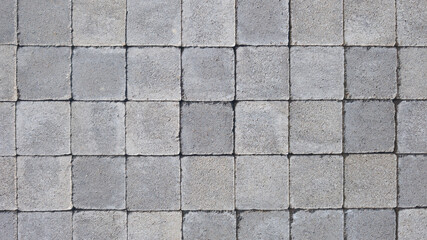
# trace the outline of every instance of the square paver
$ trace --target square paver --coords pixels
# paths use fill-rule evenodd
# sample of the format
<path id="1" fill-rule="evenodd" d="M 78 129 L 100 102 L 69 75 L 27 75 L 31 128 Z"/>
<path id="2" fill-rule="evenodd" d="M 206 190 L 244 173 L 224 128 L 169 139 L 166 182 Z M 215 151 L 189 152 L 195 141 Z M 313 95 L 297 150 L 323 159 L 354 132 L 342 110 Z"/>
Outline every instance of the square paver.
<path id="1" fill-rule="evenodd" d="M 399 210 L 398 217 L 398 240 L 420 240 L 424 239 L 427 235 L 427 209 L 405 209 L 403 210 Z"/>
<path id="2" fill-rule="evenodd" d="M 10 212 L 4 211 L 6 212 L 0 212 L 0 239 L 5 240 L 16 240 L 17 238 L 17 213 L 15 212 Z"/>
<path id="3" fill-rule="evenodd" d="M 238 44 L 251 45 L 284 45 L 288 44 L 289 14 L 288 7 L 289 9 L 289 4 L 288 0 L 278 1 L 268 1 L 246 0 L 238 0 L 237 2 L 237 40 Z"/>
<path id="4" fill-rule="evenodd" d="M 58 157 L 17 157 L 18 201 L 18 208 L 22 211 L 43 211 L 68 210 L 72 208 L 71 197 L 71 156 L 62 156 Z"/>
<path id="5" fill-rule="evenodd" d="M 427 155 L 407 155 L 405 156 L 399 156 L 398 167 L 398 174 L 399 190 L 398 203 L 399 207 L 427 207 Z"/>
<path id="6" fill-rule="evenodd" d="M 128 48 L 127 63 L 127 98 L 130 100 L 181 100 L 181 88 L 180 84 L 181 72 L 181 64 L 180 60 L 181 56 L 180 49 L 176 48 L 151 47 L 141 48 Z"/>
<path id="7" fill-rule="evenodd" d="M 6 1 L 2 1 L 2 4 L 0 4 L 0 12 L 3 14 L 0 14 L 0 44 L 10 44 L 15 43 L 17 42 L 16 35 L 17 12 L 17 0 L 10 0 Z"/>
<path id="8" fill-rule="evenodd" d="M 148 155 L 174 155 L 180 153 L 179 136 L 179 115 L 180 117 L 179 103 L 175 102 L 127 102 L 126 107 L 127 112 L 126 113 L 126 146 L 127 153 L 131 155 L 141 154 Z"/>
<path id="9" fill-rule="evenodd" d="M 0 157 L 0 210 L 15 210 L 16 208 L 16 157 Z"/>
<path id="10" fill-rule="evenodd" d="M 73 55 L 73 67 L 72 86 L 73 98 L 76 100 L 125 100 L 126 76 L 125 49 L 121 48 L 75 48 Z"/>
<path id="11" fill-rule="evenodd" d="M 119 155 L 125 153 L 125 104 L 118 102 L 72 102 L 72 117 L 71 121 L 72 135 L 71 133 L 72 151 L 74 155 Z"/>
<path id="12" fill-rule="evenodd" d="M 71 0 L 61 1 L 31 0 L 18 0 L 19 36 L 19 43 L 26 45 L 71 45 Z"/>
<path id="13" fill-rule="evenodd" d="M 178 156 L 174 157 L 127 157 L 127 190 L 126 194 L 127 198 L 127 208 L 131 210 L 180 210 L 180 160 Z"/>
<path id="14" fill-rule="evenodd" d="M 347 153 L 382 152 L 394 152 L 395 136 L 395 107 L 392 101 L 353 101 L 351 102 L 346 102 L 344 106 L 344 151 Z"/>
<path id="15" fill-rule="evenodd" d="M 19 98 L 25 100 L 47 100 L 51 99 L 56 100 L 65 100 L 71 98 L 71 87 L 70 83 L 71 67 L 71 48 L 67 47 L 23 47 L 19 48 L 17 53 L 18 57 L 17 68 L 17 83 L 19 94 Z"/>
<path id="16" fill-rule="evenodd" d="M 11 102 L 0 102 L 0 156 L 12 156 L 16 154 L 15 143 L 15 103 Z"/>
<path id="17" fill-rule="evenodd" d="M 324 153 L 324 154 L 337 153 L 342 153 L 342 103 L 333 101 L 314 101 L 302 102 L 298 101 L 290 103 L 290 152 L 297 154 Z"/>
<path id="18" fill-rule="evenodd" d="M 346 208 L 391 208 L 396 207 L 396 196 L 397 160 L 395 155 L 389 154 L 366 154 L 362 155 L 350 155 L 345 158 L 345 186 L 344 190 L 345 200 L 344 204 Z"/>
<path id="19" fill-rule="evenodd" d="M 0 80 L 1 78 L 0 85 L 0 101 L 14 101 L 17 99 L 16 82 L 16 47 L 8 45 L 2 45 L 0 48 Z M 0 30 L 2 21 L 0 19 Z M 2 35 L 0 32 L 0 39 Z"/>
<path id="20" fill-rule="evenodd" d="M 233 151 L 233 110 L 230 103 L 184 103 L 181 107 L 181 147 L 182 153 L 187 155 L 192 154 L 231 154 Z"/>
<path id="21" fill-rule="evenodd" d="M 75 157 L 73 160 L 73 203 L 76 208 L 81 209 L 125 209 L 125 158 L 123 157 L 110 157 L 86 156 L 84 157 Z"/>
<path id="22" fill-rule="evenodd" d="M 181 0 L 146 0 L 142 1 L 136 0 L 129 0 L 127 3 L 127 45 L 180 45 L 181 41 Z"/>
<path id="23" fill-rule="evenodd" d="M 330 156 L 326 155 L 322 156 L 317 155 L 315 156 L 292 156 L 290 159 L 290 205 L 294 208 L 314 209 L 325 208 L 341 208 L 343 203 L 343 158 L 340 156 Z"/>
<path id="24" fill-rule="evenodd" d="M 181 159 L 182 175 L 182 185 L 181 189 L 182 193 L 182 210 L 234 210 L 234 158 L 225 156 L 195 156 L 193 157 L 185 157 Z"/>
<path id="25" fill-rule="evenodd" d="M 288 151 L 288 102 L 270 101 L 246 101 L 242 102 L 238 102 L 236 106 L 236 126 L 235 130 L 236 152 L 238 154 L 286 154 Z"/>
<path id="26" fill-rule="evenodd" d="M 241 156 L 236 158 L 236 209 L 253 209 L 272 210 L 287 209 L 289 205 L 288 202 L 288 158 L 285 156 Z"/>
<path id="27" fill-rule="evenodd" d="M 17 149 L 17 153 L 21 155 L 61 155 L 70 153 L 70 106 L 69 102 L 18 102 L 16 106 L 16 127 Z"/>
<path id="28" fill-rule="evenodd" d="M 427 19 L 427 5 L 425 0 L 396 0 L 397 16 L 397 41 L 399 45 L 404 46 L 427 46 L 427 32 L 426 23 L 425 19 Z"/>
<path id="29" fill-rule="evenodd" d="M 296 100 L 317 99 L 343 99 L 344 95 L 344 49 L 341 47 L 293 47 L 290 51 L 290 72 L 291 98 Z"/>
<path id="30" fill-rule="evenodd" d="M 395 45 L 395 39 L 396 35 L 395 30 L 395 0 L 380 0 L 376 1 L 366 0 L 355 1 L 349 0 L 344 0 L 344 27 L 345 25 L 344 34 L 345 44 L 350 45 L 368 45 L 391 46 Z"/>
<path id="31" fill-rule="evenodd" d="M 182 3 L 182 43 L 186 46 L 234 46 L 235 42 L 235 0 L 213 0 L 209 1 L 189 0 L 184 0 Z"/>
<path id="32" fill-rule="evenodd" d="M 239 47 L 236 51 L 236 98 L 239 100 L 285 100 L 289 99 L 289 51 L 287 47 Z"/>
<path id="33" fill-rule="evenodd" d="M 66 212 L 19 212 L 18 223 L 18 229 L 19 239 L 31 240 L 48 239 L 72 239 L 72 214 L 71 210 Z"/>
<path id="34" fill-rule="evenodd" d="M 404 101 L 399 104 L 397 110 L 397 151 L 400 153 L 427 153 L 427 101 Z"/>
<path id="35" fill-rule="evenodd" d="M 234 84 L 234 75 L 235 69 L 234 52 L 232 48 L 187 48 L 183 50 L 182 59 L 182 70 L 183 74 L 182 78 L 183 90 L 183 99 L 189 101 L 230 101 L 234 100 Z"/>
<path id="36" fill-rule="evenodd" d="M 399 61 L 400 65 L 399 74 L 399 97 L 402 99 L 427 99 L 427 86 L 426 82 L 427 76 L 427 61 L 424 60 L 427 59 L 427 48 L 399 48 Z"/>
<path id="37" fill-rule="evenodd" d="M 99 46 L 116 46 L 125 44 L 126 14 L 126 0 L 105 0 L 101 1 L 95 0 L 73 0 L 73 44 L 80 46 L 82 45 Z"/>
<path id="38" fill-rule="evenodd" d="M 342 210 L 318 210 L 316 211 L 299 211 L 293 214 L 292 218 L 291 229 L 292 239 L 316 240 L 319 239 L 329 239 L 344 240 L 344 215 Z"/>
<path id="39" fill-rule="evenodd" d="M 273 240 L 277 239 L 284 240 L 289 240 L 289 212 L 285 211 L 244 211 L 239 214 L 238 219 L 238 235 L 239 239 L 254 240 L 260 239 L 269 240 Z"/>
<path id="40" fill-rule="evenodd" d="M 156 239 L 181 240 L 181 233 L 182 219 L 181 212 L 130 212 L 128 215 L 128 238 L 131 239 L 149 240 Z"/>
<path id="41" fill-rule="evenodd" d="M 293 45 L 341 45 L 343 42 L 343 5 L 342 0 L 319 0 L 315 1 L 309 0 L 299 0 L 297 1 L 291 1 L 291 18 L 292 32 L 291 41 Z"/>
<path id="42" fill-rule="evenodd" d="M 385 240 L 390 239 L 395 239 L 396 227 L 396 215 L 394 209 L 380 210 L 371 210 L 365 209 L 361 210 L 357 209 L 353 209 L 351 210 L 347 210 L 345 215 L 346 227 L 346 235 L 348 240 L 377 240 L 381 239 Z"/>
<path id="43" fill-rule="evenodd" d="M 81 240 L 85 239 L 98 240 L 112 239 L 119 240 L 127 240 L 127 230 L 126 223 L 127 219 L 126 212 L 122 211 L 78 211 L 73 214 L 73 240 Z"/>
<path id="44" fill-rule="evenodd" d="M 236 240 L 236 217 L 234 213 L 226 212 L 190 212 L 185 214 L 183 220 L 183 239 L 204 239 L 227 240 Z"/>
<path id="45" fill-rule="evenodd" d="M 351 47 L 346 49 L 346 99 L 393 99 L 397 93 L 397 81 L 396 77 L 397 61 L 397 52 L 395 48 L 379 48 L 375 47 L 371 48 L 357 47 Z"/>

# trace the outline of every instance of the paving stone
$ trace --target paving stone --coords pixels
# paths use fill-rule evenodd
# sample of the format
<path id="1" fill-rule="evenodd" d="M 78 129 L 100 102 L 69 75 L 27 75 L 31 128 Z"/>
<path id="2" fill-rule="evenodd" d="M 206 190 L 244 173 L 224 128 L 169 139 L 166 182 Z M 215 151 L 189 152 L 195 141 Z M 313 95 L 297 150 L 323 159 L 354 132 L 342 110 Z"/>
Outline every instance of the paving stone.
<path id="1" fill-rule="evenodd" d="M 427 46 L 427 27 L 426 23 L 427 15 L 427 2 L 424 0 L 396 0 L 397 16 L 397 41 L 399 45 L 404 46 Z"/>
<path id="2" fill-rule="evenodd" d="M 18 49 L 17 78 L 17 84 L 19 92 L 19 98 L 25 100 L 47 100 L 51 99 L 58 100 L 68 100 L 71 96 L 70 76 L 71 74 L 71 48 L 67 47 L 22 47 Z"/>
<path id="3" fill-rule="evenodd" d="M 399 210 L 398 217 L 398 240 L 420 240 L 424 239 L 427 235 L 427 209 L 405 209 L 403 210 Z"/>
<path id="4" fill-rule="evenodd" d="M 182 197 L 182 210 L 234 210 L 234 158 L 225 156 L 195 156 L 193 157 L 185 157 L 181 159 L 182 173 L 182 181 L 181 185 Z"/>
<path id="5" fill-rule="evenodd" d="M 29 0 L 18 0 L 19 36 L 19 43 L 27 45 L 71 45 L 71 0 L 63 1 L 30 0 Z"/>
<path id="6" fill-rule="evenodd" d="M 396 35 L 395 30 L 395 0 L 381 0 L 377 1 L 363 0 L 358 1 L 344 0 L 344 23 L 345 43 L 348 45 L 368 45 L 391 46 L 395 45 L 395 39 Z"/>
<path id="7" fill-rule="evenodd" d="M 213 0 L 209 1 L 185 0 L 182 3 L 182 43 L 186 46 L 234 46 L 235 42 L 235 0 Z"/>
<path id="8" fill-rule="evenodd" d="M 72 208 L 71 197 L 71 156 L 60 156 L 56 157 L 17 157 L 18 200 L 18 208 L 22 211 L 43 211 L 68 210 Z"/>
<path id="9" fill-rule="evenodd" d="M 290 159 L 290 205 L 294 208 L 314 209 L 327 208 L 341 208 L 343 203 L 343 158 L 340 156 L 330 156 L 326 155 L 322 156 L 317 155 L 315 156 L 292 156 Z"/>
<path id="10" fill-rule="evenodd" d="M 350 155 L 345 158 L 345 187 L 344 192 L 345 200 L 344 204 L 346 208 L 391 208 L 396 207 L 396 194 L 397 160 L 395 155 L 389 154 L 363 154 L 359 155 Z"/>
<path id="11" fill-rule="evenodd" d="M 125 174 L 125 157 L 110 157 L 86 156 L 84 157 L 75 157 L 73 160 L 73 203 L 76 208 L 81 209 L 125 209 Z"/>
<path id="12" fill-rule="evenodd" d="M 19 239 L 31 240 L 48 239 L 57 239 L 72 240 L 72 214 L 71 210 L 66 212 L 32 212 L 34 213 L 26 212 L 20 212 L 18 219 L 18 229 Z"/>
<path id="13" fill-rule="evenodd" d="M 154 48 L 149 47 L 145 48 L 128 48 L 128 57 L 127 74 L 128 72 L 127 89 L 128 99 L 133 100 L 180 100 L 181 96 L 180 77 L 181 77 L 180 58 L 180 49 L 176 48 L 164 48 L 158 47 Z"/>
<path id="14" fill-rule="evenodd" d="M 231 240 L 236 239 L 236 218 L 234 213 L 226 212 L 190 212 L 184 215 L 183 224 L 183 239 L 204 239 L 227 240 Z"/>
<path id="15" fill-rule="evenodd" d="M 324 101 L 309 101 L 307 102 L 290 102 L 290 152 L 298 154 L 321 153 L 327 154 L 330 153 L 342 153 L 342 105 L 340 102 Z"/>
<path id="16" fill-rule="evenodd" d="M 291 73 L 290 77 L 291 91 L 291 98 L 299 100 L 314 99 L 343 99 L 344 95 L 344 49 L 341 47 L 292 47 L 290 55 L 290 69 Z"/>
<path id="17" fill-rule="evenodd" d="M 181 223 L 182 219 L 181 212 L 130 212 L 128 216 L 128 235 L 129 239 L 151 240 L 155 239 L 181 240 Z"/>
<path id="18" fill-rule="evenodd" d="M 333 239 L 340 240 L 344 239 L 343 228 L 344 230 L 344 218 L 342 210 L 318 210 L 316 211 L 299 211 L 293 214 L 292 218 L 291 229 L 292 239 L 316 240 L 319 239 Z"/>
<path id="19" fill-rule="evenodd" d="M 0 4 L 0 12 L 3 14 L 0 14 L 0 44 L 10 44 L 15 43 L 17 42 L 16 35 L 16 30 L 17 16 L 16 18 L 17 10 L 17 0 L 9 0 L 7 1 L 2 1 L 2 4 Z"/>
<path id="20" fill-rule="evenodd" d="M 284 154 L 288 152 L 288 102 L 278 102 L 280 101 L 258 102 L 251 101 L 249 102 L 238 102 L 236 106 L 236 126 L 235 131 L 236 137 L 236 153 L 241 154 Z"/>
<path id="21" fill-rule="evenodd" d="M 394 152 L 395 134 L 395 107 L 392 101 L 355 101 L 353 102 L 346 102 L 344 108 L 345 112 L 344 129 L 344 152 L 349 153 L 378 152 Z"/>
<path id="22" fill-rule="evenodd" d="M 232 48 L 187 48 L 183 50 L 182 59 L 182 70 L 183 74 L 182 78 L 183 90 L 183 99 L 189 101 L 230 101 L 234 100 L 234 84 L 234 73 L 235 71 L 234 52 Z"/>
<path id="23" fill-rule="evenodd" d="M 117 155 L 125 153 L 125 104 L 118 102 L 72 102 L 72 115 L 71 124 L 72 132 L 71 136 L 72 144 L 72 153 L 78 155 Z"/>
<path id="24" fill-rule="evenodd" d="M 0 157 L 0 210 L 16 210 L 16 161 L 15 157 Z"/>
<path id="25" fill-rule="evenodd" d="M 291 41 L 293 45 L 341 45 L 343 42 L 343 5 L 342 0 L 318 0 L 314 1 L 310 0 L 300 0 L 298 1 L 291 1 L 291 16 L 292 32 Z"/>
<path id="26" fill-rule="evenodd" d="M 126 6 L 126 0 L 104 0 L 100 1 L 96 0 L 73 0 L 73 44 L 79 46 L 83 45 L 98 46 L 116 46 L 125 44 Z"/>
<path id="27" fill-rule="evenodd" d="M 127 190 L 126 194 L 127 198 L 127 208 L 133 210 L 180 210 L 180 161 L 178 156 L 174 157 L 127 157 Z"/>
<path id="28" fill-rule="evenodd" d="M 400 153 L 427 153 L 427 113 L 426 115 L 427 107 L 427 102 L 421 101 L 416 102 L 408 101 L 404 101 L 399 103 L 397 111 L 397 151 Z"/>
<path id="29" fill-rule="evenodd" d="M 154 155 L 171 155 L 180 153 L 179 138 L 179 118 L 180 114 L 179 107 L 179 103 L 175 102 L 127 102 L 126 107 L 127 112 L 126 127 L 127 134 L 126 137 L 127 153 L 133 155 L 137 154 Z"/>
<path id="30" fill-rule="evenodd" d="M 17 149 L 18 154 L 23 155 L 61 155 L 70 153 L 70 106 L 69 102 L 18 102 L 16 106 L 16 127 Z"/>
<path id="31" fill-rule="evenodd" d="M 86 239 L 97 240 L 113 239 L 118 240 L 123 240 L 127 239 L 127 235 L 126 218 L 127 220 L 126 212 L 120 211 L 76 211 L 73 216 L 73 239 L 76 240 Z"/>
<path id="32" fill-rule="evenodd" d="M 287 209 L 289 204 L 288 203 L 288 160 L 286 156 L 240 156 L 236 158 L 236 209 L 253 209 L 272 210 Z"/>
<path id="33" fill-rule="evenodd" d="M 73 98 L 76 100 L 125 100 L 126 76 L 125 49 L 119 48 L 75 48 L 73 55 L 73 71 L 72 84 Z"/>
<path id="34" fill-rule="evenodd" d="M 427 207 L 427 155 L 407 155 L 405 156 L 399 156 L 398 167 L 399 195 L 398 199 L 398 203 L 399 207 Z"/>
<path id="35" fill-rule="evenodd" d="M 0 212 L 0 239 L 5 240 L 16 240 L 17 238 L 17 216 L 16 212 Z"/>
<path id="36" fill-rule="evenodd" d="M 427 76 L 427 61 L 424 60 L 427 59 L 427 48 L 400 48 L 399 51 L 399 61 L 400 65 L 399 72 L 399 97 L 402 99 L 427 99 L 427 86 L 426 82 Z"/>
<path id="37" fill-rule="evenodd" d="M 181 150 L 183 154 L 231 154 L 233 151 L 233 110 L 230 103 L 184 103 L 181 107 Z"/>
<path id="38" fill-rule="evenodd" d="M 15 143 L 15 103 L 11 102 L 0 102 L 0 156 L 11 156 L 16 154 Z"/>
<path id="39" fill-rule="evenodd" d="M 397 52 L 395 48 L 379 48 L 375 47 L 371 48 L 357 47 L 351 47 L 346 49 L 346 98 L 351 99 L 393 99 L 397 93 L 397 82 L 396 78 L 397 60 Z"/>
<path id="40" fill-rule="evenodd" d="M 1 78 L 0 85 L 0 101 L 14 101 L 17 99 L 16 82 L 16 46 L 10 46 L 2 45 L 0 48 L 0 80 Z M 1 32 L 1 27 L 2 20 L 0 20 L 0 31 Z M 3 35 L 0 33 L 0 37 Z"/>
<path id="41" fill-rule="evenodd" d="M 236 98 L 239 100 L 285 100 L 289 99 L 289 51 L 287 47 L 238 47 L 236 53 L 236 59 L 237 63 L 236 68 Z"/>
<path id="42" fill-rule="evenodd" d="M 237 0 L 237 40 L 238 44 L 255 45 L 284 45 L 288 44 L 289 14 L 289 0 L 279 1 L 268 1 L 246 0 Z"/>
<path id="43" fill-rule="evenodd" d="M 394 209 L 380 210 L 373 210 L 363 209 L 364 210 L 355 209 L 353 210 L 347 210 L 345 216 L 346 220 L 346 235 L 348 240 L 382 240 L 395 239 L 396 227 L 396 218 Z"/>
<path id="44" fill-rule="evenodd" d="M 176 46 L 181 44 L 181 0 L 150 0 L 146 1 L 130 0 L 127 3 L 127 41 L 128 45 L 172 45 Z"/>
<path id="45" fill-rule="evenodd" d="M 238 235 L 239 239 L 254 240 L 260 239 L 267 240 L 289 240 L 289 212 L 285 211 L 244 211 L 239 214 L 238 231 Z"/>

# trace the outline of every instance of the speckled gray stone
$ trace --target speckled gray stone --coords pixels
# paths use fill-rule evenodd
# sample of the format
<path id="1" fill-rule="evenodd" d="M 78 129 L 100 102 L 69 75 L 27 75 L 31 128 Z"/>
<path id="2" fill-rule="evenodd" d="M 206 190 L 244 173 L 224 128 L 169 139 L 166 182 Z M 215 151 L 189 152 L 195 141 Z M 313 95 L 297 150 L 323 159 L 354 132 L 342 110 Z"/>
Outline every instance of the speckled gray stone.
<path id="1" fill-rule="evenodd" d="M 179 115 L 180 117 L 179 103 L 175 102 L 127 102 L 126 107 L 127 112 L 126 119 L 126 149 L 128 154 L 133 155 L 141 154 L 148 155 L 172 155 L 180 153 L 179 138 Z"/>
<path id="2" fill-rule="evenodd" d="M 249 209 L 272 210 L 287 209 L 289 205 L 288 202 L 288 158 L 285 156 L 240 156 L 236 158 L 236 209 Z"/>
<path id="3" fill-rule="evenodd" d="M 1 78 L 0 85 L 0 101 L 14 101 L 17 99 L 16 82 L 16 46 L 0 45 L 0 80 Z M 2 22 L 0 19 L 0 26 Z"/>
<path id="4" fill-rule="evenodd" d="M 252 240 L 256 240 L 260 239 L 267 240 L 289 240 L 289 212 L 285 211 L 242 211 L 238 216 L 238 235 L 239 239 Z"/>
<path id="5" fill-rule="evenodd" d="M 177 240 L 181 240 L 181 231 L 182 219 L 181 212 L 130 212 L 128 215 L 128 239 L 150 240 L 157 239 Z"/>
<path id="6" fill-rule="evenodd" d="M 427 209 L 405 209 L 399 210 L 398 217 L 398 240 L 424 240 L 427 235 Z"/>
<path id="7" fill-rule="evenodd" d="M 22 211 L 43 211 L 68 210 L 72 208 L 71 197 L 71 156 L 62 156 L 58 157 L 17 157 L 18 201 L 18 208 Z"/>
<path id="8" fill-rule="evenodd" d="M 427 16 L 427 2 L 424 0 L 396 0 L 397 16 L 397 40 L 399 45 L 404 46 L 427 46 L 427 26 L 426 22 Z"/>
<path id="9" fill-rule="evenodd" d="M 389 154 L 365 154 L 363 155 L 350 155 L 345 158 L 345 187 L 344 191 L 345 197 L 345 201 L 344 206 L 347 208 L 391 208 L 396 207 L 396 196 L 397 160 L 395 155 Z"/>
<path id="10" fill-rule="evenodd" d="M 126 194 L 127 198 L 127 208 L 131 210 L 180 210 L 180 159 L 177 157 L 127 157 L 127 190 Z"/>
<path id="11" fill-rule="evenodd" d="M 0 157 L 0 210 L 15 210 L 16 208 L 16 157 Z"/>
<path id="12" fill-rule="evenodd" d="M 231 240 L 236 240 L 236 217 L 234 213 L 226 212 L 190 212 L 184 215 L 183 224 L 183 239 L 200 239 Z"/>
<path id="13" fill-rule="evenodd" d="M 319 210 L 315 211 L 299 211 L 293 214 L 292 219 L 291 229 L 292 239 L 316 240 L 320 239 L 343 240 L 344 238 L 344 215 L 342 210 Z"/>
<path id="14" fill-rule="evenodd" d="M 0 44 L 10 44 L 15 43 L 17 42 L 16 35 L 16 31 L 17 15 L 16 17 L 17 9 L 17 0 L 6 0 L 8 1 L 3 1 L 0 5 L 0 12 L 3 14 L 0 14 Z"/>
<path id="15" fill-rule="evenodd" d="M 355 209 L 347 210 L 345 215 L 346 227 L 346 235 L 348 240 L 384 240 L 395 239 L 396 227 L 396 220 L 395 211 L 392 209 L 383 210 Z"/>
<path id="16" fill-rule="evenodd" d="M 398 174 L 399 190 L 398 203 L 399 207 L 427 207 L 427 155 L 406 155 L 404 156 L 399 156 L 398 163 Z"/>
<path id="17" fill-rule="evenodd" d="M 400 62 L 399 77 L 400 82 L 399 89 L 399 97 L 402 99 L 427 99 L 427 86 L 426 82 L 427 76 L 427 48 L 400 48 L 399 51 L 399 58 Z"/>
<path id="18" fill-rule="evenodd" d="M 400 153 L 427 153 L 427 113 L 426 115 L 427 107 L 427 101 L 404 101 L 399 104 L 397 110 L 397 151 Z"/>
<path id="19" fill-rule="evenodd" d="M 0 239 L 5 240 L 16 240 L 17 238 L 17 213 L 15 212 L 0 212 Z"/>
<path id="20" fill-rule="evenodd" d="M 15 143 L 15 103 L 11 102 L 0 102 L 0 156 L 12 156 L 16 154 Z"/>
<path id="21" fill-rule="evenodd" d="M 65 100 L 71 98 L 70 74 L 71 76 L 71 48 L 67 47 L 22 47 L 18 49 L 17 55 L 18 59 L 17 68 L 17 84 L 19 92 L 19 98 L 26 100 L 47 100 L 51 99 L 56 100 Z"/>
<path id="22" fill-rule="evenodd" d="M 234 158 L 225 156 L 195 156 L 193 157 L 185 157 L 181 159 L 182 175 L 181 191 L 182 193 L 182 210 L 234 210 Z"/>
<path id="23" fill-rule="evenodd" d="M 73 214 L 73 240 L 84 240 L 88 239 L 95 240 L 103 240 L 107 239 L 122 240 L 127 240 L 126 212 L 120 211 L 78 211 Z"/>
<path id="24" fill-rule="evenodd" d="M 71 124 L 72 132 L 71 136 L 72 140 L 72 151 L 74 155 L 119 155 L 125 153 L 125 104 L 120 102 L 72 102 L 72 115 Z"/>
<path id="25" fill-rule="evenodd" d="M 82 209 L 125 209 L 125 157 L 110 157 L 86 156 L 84 157 L 74 157 L 73 162 L 73 203 L 75 208 Z"/>
<path id="26" fill-rule="evenodd" d="M 20 212 L 18 215 L 18 229 L 19 239 L 26 240 L 55 239 L 72 240 L 72 214 L 71 210 L 66 212 Z"/>

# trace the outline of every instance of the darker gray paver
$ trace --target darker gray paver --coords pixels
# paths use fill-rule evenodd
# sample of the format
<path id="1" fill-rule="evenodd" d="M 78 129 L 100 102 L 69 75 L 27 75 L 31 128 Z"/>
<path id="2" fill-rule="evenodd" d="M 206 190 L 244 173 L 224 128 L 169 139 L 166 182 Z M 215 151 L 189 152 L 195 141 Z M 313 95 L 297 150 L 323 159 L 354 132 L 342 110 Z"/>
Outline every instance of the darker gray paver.
<path id="1" fill-rule="evenodd" d="M 238 235 L 239 239 L 254 240 L 262 239 L 265 240 L 289 240 L 289 212 L 285 211 L 243 211 L 238 216 Z"/>
<path id="2" fill-rule="evenodd" d="M 0 157 L 0 210 L 15 210 L 16 208 L 16 157 Z"/>
<path id="3" fill-rule="evenodd" d="M 72 211 L 67 212 L 20 212 L 18 215 L 18 231 L 19 239 L 31 240 L 50 239 L 55 239 L 72 240 Z"/>
<path id="4" fill-rule="evenodd" d="M 190 212 L 185 214 L 183 220 L 183 239 L 206 239 L 227 240 L 231 240 L 236 239 L 236 217 L 234 213 L 226 212 Z"/>
<path id="5" fill-rule="evenodd" d="M 118 240 L 127 240 L 126 212 L 120 211 L 78 211 L 73 214 L 73 240 L 82 240 L 86 239 L 97 240 L 113 239 Z"/>
<path id="6" fill-rule="evenodd" d="M 400 153 L 427 153 L 427 113 L 426 115 L 427 107 L 427 101 L 404 101 L 398 104 L 397 111 L 397 151 Z"/>
<path id="7" fill-rule="evenodd" d="M 399 156 L 398 163 L 398 174 L 399 190 L 398 203 L 399 207 L 426 207 L 427 205 L 427 156 L 423 155 L 407 155 L 405 156 Z"/>
<path id="8" fill-rule="evenodd" d="M 396 220 L 395 211 L 392 209 L 383 210 L 357 209 L 353 209 L 351 210 L 347 210 L 345 215 L 346 227 L 346 235 L 348 240 L 384 240 L 395 239 L 396 227 Z"/>
<path id="9" fill-rule="evenodd" d="M 291 231 L 292 239 L 316 240 L 321 239 L 325 239 L 344 240 L 344 215 L 342 210 L 318 210 L 316 211 L 298 211 L 292 215 Z"/>
<path id="10" fill-rule="evenodd" d="M 3 1 L 0 5 L 0 44 L 10 44 L 15 43 L 17 42 L 16 35 L 16 25 L 17 19 L 16 15 L 17 11 L 17 0 L 9 0 L 7 1 Z"/>
<path id="11" fill-rule="evenodd" d="M 427 86 L 426 82 L 427 76 L 427 48 L 400 48 L 399 51 L 399 61 L 400 65 L 399 74 L 399 99 L 427 99 Z"/>
<path id="12" fill-rule="evenodd" d="M 17 97 L 16 84 L 16 46 L 2 45 L 0 47 L 0 79 L 1 77 L 0 86 L 0 101 L 15 101 Z M 0 23 L 1 25 L 1 20 Z"/>
<path id="13" fill-rule="evenodd" d="M 15 143 L 15 103 L 11 102 L 0 102 L 0 156 L 12 156 L 16 154 Z"/>
<path id="14" fill-rule="evenodd" d="M 17 213 L 15 212 L 0 212 L 0 239 L 5 240 L 16 240 L 17 238 Z"/>

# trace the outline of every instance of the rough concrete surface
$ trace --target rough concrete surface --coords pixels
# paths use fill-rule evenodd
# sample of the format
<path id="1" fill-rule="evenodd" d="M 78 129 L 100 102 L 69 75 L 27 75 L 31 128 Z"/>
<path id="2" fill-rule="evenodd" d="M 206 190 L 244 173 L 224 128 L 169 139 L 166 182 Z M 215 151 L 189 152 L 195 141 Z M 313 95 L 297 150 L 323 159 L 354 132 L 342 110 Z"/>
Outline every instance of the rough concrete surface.
<path id="1" fill-rule="evenodd" d="M 289 239 L 289 212 L 285 211 L 244 211 L 239 214 L 238 234 L 239 239 L 255 240 L 259 239 L 270 240 L 285 240 Z"/>
<path id="2" fill-rule="evenodd" d="M 382 210 L 378 210 L 364 209 L 362 210 L 356 209 L 352 210 L 348 210 L 345 212 L 346 230 L 346 235 L 348 240 L 380 240 L 395 239 L 396 227 L 396 215 L 393 209 Z"/>
<path id="3" fill-rule="evenodd" d="M 315 211 L 299 211 L 293 214 L 291 226 L 291 233 L 292 239 L 300 239 L 309 240 L 326 239 L 343 240 L 344 216 L 342 210 L 319 210 Z"/>

